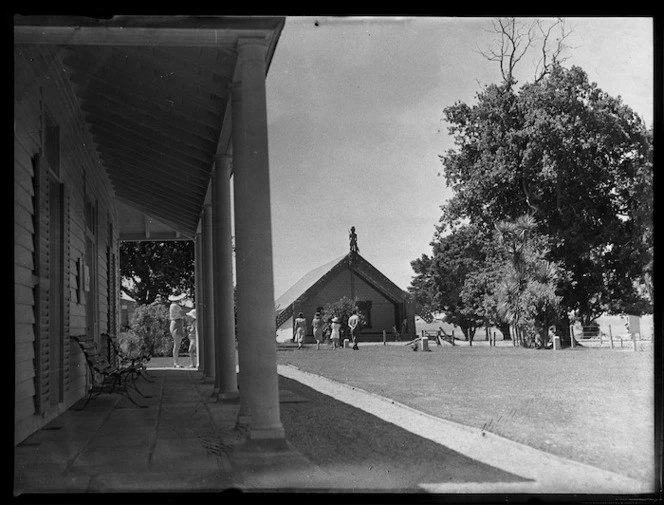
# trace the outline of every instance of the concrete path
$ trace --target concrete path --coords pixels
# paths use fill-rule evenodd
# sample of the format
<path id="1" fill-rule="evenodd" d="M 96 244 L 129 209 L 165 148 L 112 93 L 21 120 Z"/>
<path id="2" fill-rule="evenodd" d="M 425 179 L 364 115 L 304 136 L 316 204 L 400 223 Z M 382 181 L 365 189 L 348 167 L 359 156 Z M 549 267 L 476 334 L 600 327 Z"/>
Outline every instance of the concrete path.
<path id="1" fill-rule="evenodd" d="M 152 493 L 274 491 L 326 491 L 352 492 L 363 483 L 353 482 L 352 469 L 315 464 L 295 450 L 272 454 L 243 452 L 246 431 L 236 425 L 239 403 L 218 402 L 213 395 L 213 384 L 204 381 L 201 373 L 194 369 L 165 367 L 149 371 L 156 379 L 151 383 L 141 381 L 139 387 L 148 398 L 134 397 L 146 408 L 138 408 L 121 395 L 103 395 L 93 400 L 81 411 L 82 401 L 14 448 L 14 494 L 148 492 Z M 278 366 L 280 374 L 466 456 L 467 469 L 455 469 L 469 476 L 481 463 L 497 468 L 495 482 L 459 483 L 421 482 L 419 487 L 423 493 L 634 493 L 647 490 L 637 482 L 584 465 L 564 460 L 496 436 L 426 415 L 387 399 L 286 366 Z M 501 476 L 507 472 L 532 480 L 532 483 L 508 483 Z M 281 402 L 307 401 L 283 389 L 280 393 Z M 285 424 L 286 433 L 293 433 L 293 428 Z"/>
<path id="2" fill-rule="evenodd" d="M 564 493 L 621 494 L 647 493 L 655 491 L 648 484 L 620 475 L 550 454 L 481 430 L 431 416 L 384 397 L 301 370 L 291 365 L 278 365 L 279 375 L 296 380 L 320 392 L 377 416 L 422 437 L 447 447 L 478 461 L 531 480 L 533 482 L 421 483 L 422 488 L 435 493 Z"/>

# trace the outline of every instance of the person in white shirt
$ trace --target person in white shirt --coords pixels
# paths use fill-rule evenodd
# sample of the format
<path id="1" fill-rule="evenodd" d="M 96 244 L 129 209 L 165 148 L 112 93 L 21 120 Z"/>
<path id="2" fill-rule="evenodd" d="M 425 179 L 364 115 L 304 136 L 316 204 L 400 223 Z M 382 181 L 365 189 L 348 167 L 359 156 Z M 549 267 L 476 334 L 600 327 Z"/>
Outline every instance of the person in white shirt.
<path id="1" fill-rule="evenodd" d="M 359 334 L 360 328 L 360 319 L 357 313 L 357 310 L 353 310 L 353 312 L 348 321 L 348 326 L 350 327 L 352 340 L 353 341 L 353 345 L 352 349 L 357 351 L 358 347 L 357 342 Z"/>
<path id="2" fill-rule="evenodd" d="M 178 361 L 179 357 L 179 351 L 181 343 L 185 335 L 184 332 L 184 325 L 185 315 L 183 307 L 178 302 L 186 298 L 186 294 L 182 293 L 181 294 L 169 296 L 169 301 L 172 302 L 169 309 L 170 329 L 170 333 L 173 339 L 173 366 L 177 368 L 182 368 Z"/>

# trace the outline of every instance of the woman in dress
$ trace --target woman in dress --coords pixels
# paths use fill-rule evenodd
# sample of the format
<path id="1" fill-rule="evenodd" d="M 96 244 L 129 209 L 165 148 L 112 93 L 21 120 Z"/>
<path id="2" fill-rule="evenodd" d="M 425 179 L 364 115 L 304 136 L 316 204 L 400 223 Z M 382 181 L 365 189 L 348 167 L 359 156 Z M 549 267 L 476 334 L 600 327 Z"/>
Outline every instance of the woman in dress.
<path id="1" fill-rule="evenodd" d="M 307 328 L 306 323 L 306 318 L 305 320 L 304 315 L 301 311 L 295 320 L 294 325 L 294 338 L 298 345 L 298 349 L 302 349 L 303 347 L 305 337 Z"/>
<path id="2" fill-rule="evenodd" d="M 332 342 L 335 350 L 339 346 L 341 325 L 340 321 L 338 317 L 334 317 L 332 320 L 331 329 L 331 334 L 330 339 Z"/>
<path id="3" fill-rule="evenodd" d="M 316 312 L 314 317 L 312 321 L 313 333 L 314 337 L 316 340 L 318 350 L 320 349 L 320 345 L 323 340 L 323 322 L 320 317 L 320 313 Z"/>

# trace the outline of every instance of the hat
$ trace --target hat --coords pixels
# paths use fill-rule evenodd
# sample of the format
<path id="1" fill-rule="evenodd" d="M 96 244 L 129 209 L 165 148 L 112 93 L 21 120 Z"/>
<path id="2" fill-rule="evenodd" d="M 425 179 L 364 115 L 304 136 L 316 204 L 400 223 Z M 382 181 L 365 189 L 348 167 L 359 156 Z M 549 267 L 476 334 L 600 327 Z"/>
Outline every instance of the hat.
<path id="1" fill-rule="evenodd" d="M 195 319 L 196 317 L 196 309 L 193 309 L 186 314 L 186 315 Z"/>
<path id="2" fill-rule="evenodd" d="M 316 316 L 320 316 L 320 312 L 316 312 L 315 315 Z"/>
<path id="3" fill-rule="evenodd" d="M 168 297 L 168 300 L 174 302 L 179 301 L 183 299 L 187 296 L 185 293 L 182 293 L 178 295 L 172 295 Z"/>
<path id="4" fill-rule="evenodd" d="M 331 320 L 334 322 L 340 322 L 340 319 L 337 317 L 335 317 Z"/>

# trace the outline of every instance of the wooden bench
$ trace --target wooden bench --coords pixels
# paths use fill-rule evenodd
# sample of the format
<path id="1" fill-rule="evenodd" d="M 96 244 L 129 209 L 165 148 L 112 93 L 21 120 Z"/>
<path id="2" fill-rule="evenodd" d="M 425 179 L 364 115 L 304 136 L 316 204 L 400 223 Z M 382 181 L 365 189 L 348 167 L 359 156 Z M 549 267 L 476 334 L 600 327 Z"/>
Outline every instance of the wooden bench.
<path id="1" fill-rule="evenodd" d="M 72 339 L 76 341 L 84 355 L 91 377 L 91 387 L 88 393 L 87 399 L 81 410 L 85 408 L 90 401 L 102 394 L 120 394 L 126 397 L 135 405 L 142 408 L 147 408 L 147 405 L 140 405 L 134 400 L 129 392 L 131 388 L 144 398 L 148 398 L 151 396 L 142 394 L 138 389 L 135 383 L 138 373 L 134 368 L 128 367 L 115 366 L 111 365 L 107 359 L 100 354 L 99 349 L 93 339 L 85 335 L 80 336 L 72 336 Z"/>
<path id="2" fill-rule="evenodd" d="M 146 363 L 151 360 L 151 355 L 146 353 L 142 353 L 133 357 L 122 351 L 122 350 L 117 337 L 103 332 L 101 335 L 106 338 L 110 345 L 113 353 L 117 359 L 119 367 L 126 368 L 130 368 L 134 370 L 137 377 L 141 377 L 149 382 L 154 382 L 154 377 L 147 372 Z"/>

